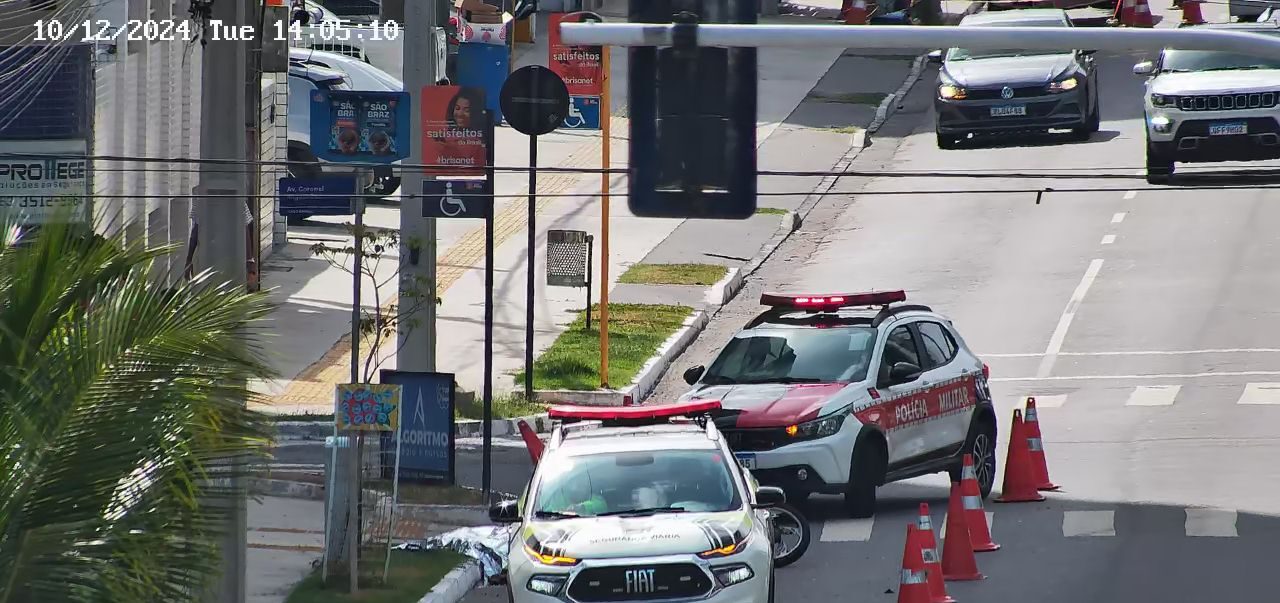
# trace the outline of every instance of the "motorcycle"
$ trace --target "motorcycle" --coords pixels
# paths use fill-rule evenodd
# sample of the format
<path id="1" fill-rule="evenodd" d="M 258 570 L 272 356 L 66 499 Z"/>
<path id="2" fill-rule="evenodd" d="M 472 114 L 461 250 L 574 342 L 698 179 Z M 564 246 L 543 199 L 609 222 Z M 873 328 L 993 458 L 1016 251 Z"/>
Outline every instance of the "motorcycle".
<path id="1" fill-rule="evenodd" d="M 810 543 L 811 535 L 810 523 L 800 511 L 790 504 L 784 503 L 769 509 L 773 536 L 773 546 L 775 567 L 784 567 L 797 561 L 806 551 Z"/>

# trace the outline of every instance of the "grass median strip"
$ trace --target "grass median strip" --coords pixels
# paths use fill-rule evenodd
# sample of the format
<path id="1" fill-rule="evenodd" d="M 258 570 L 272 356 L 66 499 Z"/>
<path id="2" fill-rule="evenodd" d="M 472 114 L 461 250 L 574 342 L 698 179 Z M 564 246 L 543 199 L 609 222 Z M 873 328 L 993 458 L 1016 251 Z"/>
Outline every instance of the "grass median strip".
<path id="1" fill-rule="evenodd" d="M 628 284 L 689 285 L 697 285 L 708 286 L 713 285 L 725 276 L 728 268 L 719 265 L 701 264 L 634 264 L 619 277 L 619 283 Z"/>
<path id="2" fill-rule="evenodd" d="M 779 208 L 767 207 L 758 207 L 755 213 L 762 215 L 783 215 L 787 213 L 787 210 Z"/>
<path id="3" fill-rule="evenodd" d="M 416 603 L 439 582 L 442 577 L 462 563 L 467 558 L 452 551 L 434 550 L 430 551 L 392 551 L 391 568 L 388 584 L 364 584 L 368 578 L 362 577 L 361 591 L 353 596 L 347 591 L 348 582 L 346 578 L 331 580 L 332 586 L 325 589 L 318 569 L 295 586 L 285 603 L 347 603 L 351 602 L 370 603 Z M 383 555 L 374 555 L 377 561 L 376 574 L 381 579 Z"/>
<path id="4" fill-rule="evenodd" d="M 683 306 L 638 304 L 609 304 L 609 367 L 608 380 L 611 387 L 620 388 L 629 384 L 643 366 L 669 337 L 677 331 L 692 312 L 691 308 Z M 534 388 L 541 390 L 596 390 L 599 385 L 600 346 L 599 333 L 599 306 L 592 307 L 592 322 L 590 331 L 585 328 L 585 318 L 582 312 L 534 362 Z M 515 383 L 522 384 L 524 376 L 522 371 L 515 375 Z"/>

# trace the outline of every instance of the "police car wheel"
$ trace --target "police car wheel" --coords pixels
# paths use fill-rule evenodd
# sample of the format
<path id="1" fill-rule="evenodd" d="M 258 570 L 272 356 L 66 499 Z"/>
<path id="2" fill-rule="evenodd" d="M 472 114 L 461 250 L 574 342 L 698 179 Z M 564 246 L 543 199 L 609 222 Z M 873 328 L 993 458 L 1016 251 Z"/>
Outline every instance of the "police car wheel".
<path id="1" fill-rule="evenodd" d="M 988 419 L 983 419 L 973 425 L 962 454 L 971 454 L 974 460 L 975 471 L 981 495 L 984 499 L 988 497 L 994 486 L 997 464 L 995 443 L 997 437 L 994 423 Z M 963 455 L 949 472 L 952 481 L 960 481 L 962 475 Z"/>
<path id="2" fill-rule="evenodd" d="M 853 518 L 869 518 L 874 516 L 876 505 L 876 489 L 884 473 L 883 451 L 878 447 L 870 446 L 861 454 L 855 453 L 846 490 L 844 494 L 844 504 L 849 515 Z"/>

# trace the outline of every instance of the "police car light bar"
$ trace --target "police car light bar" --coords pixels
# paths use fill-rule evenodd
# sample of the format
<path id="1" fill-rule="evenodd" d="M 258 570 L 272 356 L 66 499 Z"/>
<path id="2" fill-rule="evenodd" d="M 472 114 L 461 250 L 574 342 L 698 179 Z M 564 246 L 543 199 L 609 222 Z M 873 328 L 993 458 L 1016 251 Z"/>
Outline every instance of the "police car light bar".
<path id="1" fill-rule="evenodd" d="M 721 409 L 719 400 L 698 400 L 686 402 L 658 405 L 621 407 L 553 406 L 548 409 L 548 418 L 566 421 L 591 421 L 614 422 L 632 424 L 654 424 L 664 422 L 672 418 L 697 415 Z"/>
<path id="2" fill-rule="evenodd" d="M 772 307 L 795 308 L 813 308 L 834 309 L 848 307 L 882 306 L 906 300 L 905 290 L 881 291 L 841 294 L 819 294 L 797 295 L 770 293 L 761 294 L 760 304 Z"/>

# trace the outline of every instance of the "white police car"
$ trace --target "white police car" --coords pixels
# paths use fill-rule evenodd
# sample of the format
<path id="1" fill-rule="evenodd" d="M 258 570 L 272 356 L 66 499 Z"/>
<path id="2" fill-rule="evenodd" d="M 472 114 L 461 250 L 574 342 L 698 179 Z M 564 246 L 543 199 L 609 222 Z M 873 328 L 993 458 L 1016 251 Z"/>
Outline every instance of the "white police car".
<path id="1" fill-rule="evenodd" d="M 921 305 L 908 305 L 903 291 L 825 295 L 763 294 L 761 304 L 770 307 L 734 336 L 708 367 L 696 366 L 685 371 L 684 379 L 693 386 L 680 400 L 715 399 L 723 406 L 714 420 L 741 462 L 763 483 L 782 487 L 792 503 L 814 493 L 843 494 L 848 512 L 856 518 L 874 515 L 877 486 L 926 474 L 949 470 L 958 481 L 964 453 L 972 453 L 983 497 L 990 493 L 996 471 L 996 419 L 987 385 L 988 369 L 969 349 L 950 320 Z"/>
<path id="2" fill-rule="evenodd" d="M 556 426 L 521 500 L 500 502 L 490 509 L 490 518 L 497 523 L 519 523 L 508 554 L 507 582 L 511 601 L 521 603 L 641 601 L 735 603 L 772 603 L 774 558 L 768 507 L 786 501 L 781 489 L 757 486 L 749 471 L 737 464 L 707 413 L 720 408 L 714 400 L 694 403 L 620 408 L 552 407 L 550 418 L 580 423 Z M 682 421 L 671 417 L 702 415 L 700 419 Z"/>

